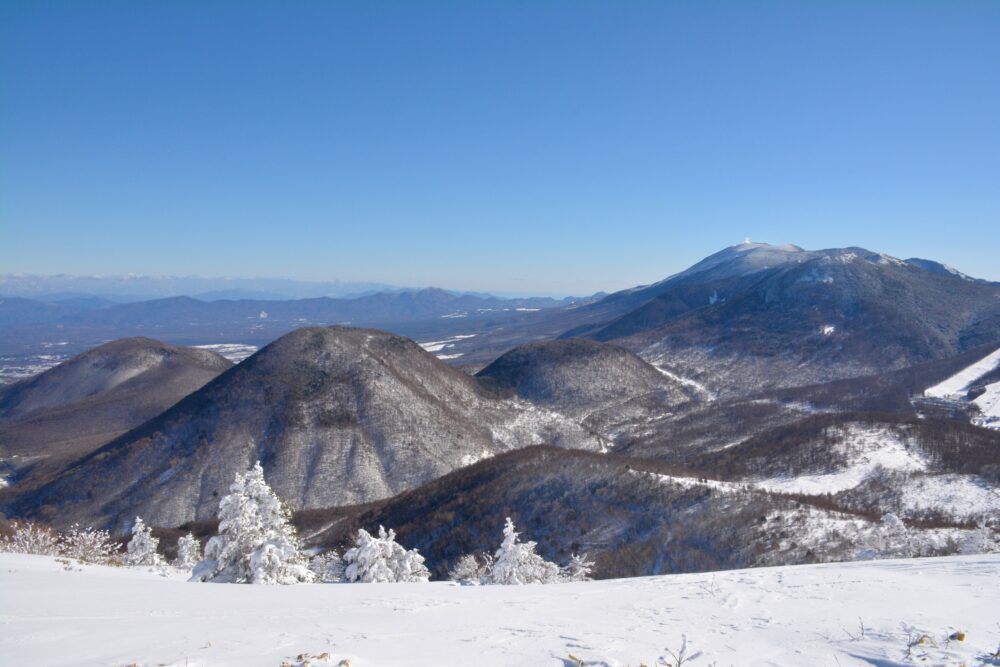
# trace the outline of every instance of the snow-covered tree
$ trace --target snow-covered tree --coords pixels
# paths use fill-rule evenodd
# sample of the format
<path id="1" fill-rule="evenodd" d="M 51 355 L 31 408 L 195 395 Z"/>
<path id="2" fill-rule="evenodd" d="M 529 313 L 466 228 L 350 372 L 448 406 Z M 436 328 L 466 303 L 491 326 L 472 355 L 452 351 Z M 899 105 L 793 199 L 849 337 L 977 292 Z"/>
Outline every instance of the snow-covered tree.
<path id="1" fill-rule="evenodd" d="M 112 540 L 108 531 L 104 530 L 97 530 L 92 527 L 84 529 L 77 524 L 73 524 L 67 533 L 60 536 L 59 545 L 60 554 L 69 558 L 73 558 L 85 563 L 104 565 L 109 564 L 121 564 L 121 558 L 118 547 Z"/>
<path id="2" fill-rule="evenodd" d="M 201 548 L 199 542 L 191 532 L 178 539 L 177 548 L 177 556 L 173 564 L 177 568 L 185 570 L 192 570 L 198 563 L 201 559 Z"/>
<path id="3" fill-rule="evenodd" d="M 883 555 L 908 557 L 912 555 L 912 546 L 910 534 L 903 520 L 894 513 L 886 513 L 882 516 L 881 525 L 885 543 L 882 550 Z"/>
<path id="4" fill-rule="evenodd" d="M 980 520 L 975 529 L 968 531 L 965 537 L 959 545 L 960 553 L 969 554 L 983 554 L 993 552 L 996 548 L 994 532 L 988 521 Z"/>
<path id="5" fill-rule="evenodd" d="M 132 537 L 127 546 L 127 553 L 125 557 L 125 564 L 131 566 L 157 566 L 163 562 L 157 551 L 159 540 L 152 536 L 151 530 L 137 515 L 132 531 Z"/>
<path id="6" fill-rule="evenodd" d="M 587 554 L 578 555 L 574 554 L 571 559 L 570 563 L 562 569 L 561 574 L 562 580 L 571 582 L 574 581 L 585 581 L 590 580 L 590 575 L 594 567 L 595 563 L 588 558 Z"/>
<path id="7" fill-rule="evenodd" d="M 336 551 L 332 550 L 315 555 L 309 561 L 309 568 L 316 576 L 318 581 L 325 583 L 335 583 L 343 581 L 345 567 L 343 561 Z"/>
<path id="8" fill-rule="evenodd" d="M 378 537 L 373 536 L 363 529 L 359 529 L 356 539 L 356 546 L 345 552 L 343 559 L 345 566 L 345 579 L 350 582 L 380 583 L 389 582 L 428 582 L 430 574 L 424 564 L 424 559 L 417 550 L 406 550 L 395 541 L 395 534 L 393 530 L 387 531 L 380 525 Z"/>
<path id="9" fill-rule="evenodd" d="M 39 524 L 28 522 L 12 522 L 9 534 L 0 538 L 0 552 L 42 555 L 55 555 L 59 554 L 58 545 L 58 536 L 49 527 Z"/>
<path id="10" fill-rule="evenodd" d="M 290 512 L 265 481 L 261 465 L 258 461 L 247 473 L 237 475 L 228 495 L 221 500 L 218 516 L 220 520 L 218 535 L 210 539 L 205 550 L 205 557 L 195 568 L 191 580 L 222 582 L 268 584 L 290 584 L 313 581 L 314 577 L 300 549 L 295 531 L 290 522 Z"/>
<path id="11" fill-rule="evenodd" d="M 476 556 L 472 554 L 462 555 L 449 572 L 449 580 L 461 583 L 479 584 L 481 575 L 481 566 Z"/>
<path id="12" fill-rule="evenodd" d="M 512 521 L 508 516 L 503 533 L 504 539 L 496 554 L 488 583 L 508 585 L 534 583 L 552 583 L 559 580 L 560 568 L 554 563 L 545 560 L 539 555 L 535 553 L 536 543 L 532 541 L 518 542 L 518 534 Z"/>

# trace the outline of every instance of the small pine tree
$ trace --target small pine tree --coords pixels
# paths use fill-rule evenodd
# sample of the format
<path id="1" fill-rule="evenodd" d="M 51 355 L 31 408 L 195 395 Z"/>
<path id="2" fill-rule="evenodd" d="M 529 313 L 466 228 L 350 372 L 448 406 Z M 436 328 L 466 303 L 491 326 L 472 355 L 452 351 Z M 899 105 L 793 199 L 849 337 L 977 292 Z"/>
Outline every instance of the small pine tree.
<path id="1" fill-rule="evenodd" d="M 201 559 L 201 549 L 200 544 L 191 532 L 178 539 L 177 548 L 177 556 L 173 564 L 177 568 L 185 570 L 192 570 L 198 563 Z"/>
<path id="2" fill-rule="evenodd" d="M 315 555 L 309 562 L 309 568 L 316 576 L 318 581 L 325 583 L 335 583 L 343 581 L 345 567 L 343 561 L 336 551 L 331 550 L 327 552 Z"/>
<path id="3" fill-rule="evenodd" d="M 380 525 L 378 538 L 359 528 L 356 540 L 356 546 L 345 552 L 343 559 L 345 566 L 345 579 L 350 582 L 378 583 L 397 582 L 428 582 L 430 574 L 424 564 L 424 559 L 417 550 L 406 550 L 395 541 L 395 533 L 391 530 L 387 531 Z"/>
<path id="4" fill-rule="evenodd" d="M 884 538 L 884 545 L 881 554 L 892 557 L 911 557 L 913 551 L 911 537 L 903 520 L 894 513 L 885 513 L 882 518 L 881 525 Z"/>
<path id="5" fill-rule="evenodd" d="M 532 541 L 522 543 L 518 541 L 518 534 L 512 521 L 508 516 L 503 533 L 504 539 L 495 556 L 489 583 L 507 585 L 534 583 L 552 583 L 559 580 L 560 568 L 555 564 L 545 560 L 535 552 L 536 543 Z"/>
<path id="6" fill-rule="evenodd" d="M 129 566 L 156 566 L 161 564 L 162 560 L 157 552 L 158 544 L 158 539 L 152 536 L 151 530 L 137 515 L 132 531 L 132 537 L 127 546 L 127 553 L 125 557 L 125 564 Z"/>
<path id="7" fill-rule="evenodd" d="M 561 572 L 561 579 L 568 582 L 581 581 L 587 581 L 591 579 L 590 575 L 595 564 L 585 553 L 580 555 L 573 554 L 570 562 Z"/>
<path id="8" fill-rule="evenodd" d="M 237 475 L 228 495 L 221 499 L 219 513 L 219 534 L 209 540 L 205 550 L 205 557 L 194 569 L 192 580 L 222 582 L 268 584 L 289 584 L 314 581 L 314 576 L 299 548 L 297 537 L 290 521 L 290 512 L 265 481 L 261 465 L 258 461 L 247 473 Z"/>

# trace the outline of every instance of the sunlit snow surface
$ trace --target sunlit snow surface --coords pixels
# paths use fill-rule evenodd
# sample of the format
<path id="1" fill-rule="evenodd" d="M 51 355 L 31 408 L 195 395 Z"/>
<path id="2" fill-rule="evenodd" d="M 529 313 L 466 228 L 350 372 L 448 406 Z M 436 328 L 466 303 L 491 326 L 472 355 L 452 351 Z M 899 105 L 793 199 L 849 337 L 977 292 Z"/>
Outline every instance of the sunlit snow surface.
<path id="1" fill-rule="evenodd" d="M 925 390 L 924 394 L 929 397 L 961 401 L 977 380 L 1000 366 L 1000 347 L 995 351 L 938 384 Z M 973 423 L 985 427 L 1000 430 L 1000 381 L 985 386 L 985 392 L 971 401 L 980 412 L 972 419 Z"/>
<path id="2" fill-rule="evenodd" d="M 35 354 L 20 356 L 0 356 L 0 386 L 16 382 L 38 374 L 48 370 L 68 359 L 70 355 L 62 352 L 53 350 L 51 353 Z"/>
<path id="3" fill-rule="evenodd" d="M 774 492 L 789 493 L 819 494 L 834 493 L 855 488 L 870 476 L 881 470 L 913 472 L 925 469 L 927 463 L 919 453 L 909 448 L 894 434 L 886 430 L 853 427 L 845 430 L 841 445 L 849 449 L 849 461 L 845 467 L 823 474 L 803 475 L 792 477 L 779 477 L 755 481 L 757 486 Z"/>
<path id="4" fill-rule="evenodd" d="M 995 368 L 1000 364 L 1000 347 L 998 349 L 971 365 L 940 383 L 925 390 L 924 395 L 932 397 L 943 398 L 959 396 L 965 392 L 970 384 Z"/>
<path id="5" fill-rule="evenodd" d="M 418 343 L 426 352 L 437 353 L 455 347 L 455 344 L 467 339 L 475 337 L 477 334 L 468 334 L 464 335 L 458 335 L 439 341 L 431 341 Z M 439 359 L 446 360 L 462 357 L 464 353 L 451 353 L 435 354 Z"/>
<path id="6" fill-rule="evenodd" d="M 465 587 L 448 584 L 322 584 L 284 587 L 186 583 L 180 573 L 164 577 L 142 570 L 86 566 L 70 572 L 49 557 L 0 554 L 0 656 L 7 665 L 135 665 L 276 667 L 302 653 L 329 654 L 328 666 L 347 659 L 352 667 L 394 667 L 406 665 L 566 667 L 572 654 L 586 665 L 652 665 L 678 648 L 685 633 L 690 653 L 702 652 L 690 665 L 841 665 L 982 665 L 1000 642 L 997 614 L 1000 604 L 1000 555 L 799 566 L 552 585 Z M 929 639 L 914 646 L 907 660 L 907 643 L 926 634 Z M 960 630 L 965 641 L 946 640 Z"/>
<path id="7" fill-rule="evenodd" d="M 197 348 L 211 350 L 231 361 L 237 363 L 254 354 L 258 349 L 256 346 L 247 344 L 233 343 L 227 343 L 223 344 L 208 344 L 195 346 Z"/>
<path id="8" fill-rule="evenodd" d="M 976 420 L 980 425 L 996 429 L 1000 429 L 1000 381 L 987 386 L 985 393 L 975 399 L 973 402 L 980 410 L 982 416 Z"/>

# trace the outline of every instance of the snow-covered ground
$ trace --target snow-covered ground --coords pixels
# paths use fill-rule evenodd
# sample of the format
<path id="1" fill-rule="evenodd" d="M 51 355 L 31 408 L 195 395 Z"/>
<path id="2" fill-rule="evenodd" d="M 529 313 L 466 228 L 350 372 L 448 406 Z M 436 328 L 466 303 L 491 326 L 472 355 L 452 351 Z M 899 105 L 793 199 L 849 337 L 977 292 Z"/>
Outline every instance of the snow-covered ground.
<path id="1" fill-rule="evenodd" d="M 929 388 L 924 391 L 924 395 L 937 398 L 952 398 L 961 396 L 973 382 L 1000 365 L 1000 347 L 998 349 L 938 384 Z"/>
<path id="2" fill-rule="evenodd" d="M 46 371 L 67 360 L 71 355 L 60 352 L 35 354 L 20 356 L 0 356 L 0 386 L 13 383 L 28 378 Z"/>
<path id="3" fill-rule="evenodd" d="M 72 572 L 50 557 L 0 554 L 0 663 L 14 665 L 71 665 L 268 666 L 300 663 L 299 654 L 329 655 L 312 665 L 337 665 L 346 659 L 352 667 L 416 665 L 492 666 L 655 665 L 687 637 L 691 667 L 717 665 L 995 665 L 1000 661 L 989 657 L 1000 645 L 1000 555 L 800 566 L 551 585 L 463 587 L 446 583 L 261 586 L 186 583 L 180 573 L 162 577 L 149 571 L 74 565 Z M 965 640 L 947 638 L 961 631 Z"/>
<path id="4" fill-rule="evenodd" d="M 924 470 L 927 464 L 923 457 L 896 434 L 886 429 L 852 426 L 844 430 L 838 449 L 847 449 L 848 462 L 844 467 L 821 474 L 778 477 L 756 481 L 756 486 L 771 491 L 783 493 L 801 493 L 814 495 L 838 492 L 855 488 L 868 478 L 882 470 L 914 472 Z"/>
<path id="5" fill-rule="evenodd" d="M 456 344 L 468 339 L 476 336 L 476 334 L 467 334 L 463 335 L 457 335 L 443 340 L 422 342 L 418 343 L 425 351 L 433 353 L 438 353 L 448 349 L 454 348 Z M 435 354 L 438 358 L 444 360 L 453 359 L 461 357 L 464 353 L 461 352 L 457 353 L 451 353 Z"/>
<path id="6" fill-rule="evenodd" d="M 666 369 L 659 365 L 653 364 L 654 368 L 667 377 L 672 380 L 679 383 L 692 388 L 706 400 L 715 400 L 715 394 L 701 383 L 689 378 L 678 375 Z"/>
<path id="7" fill-rule="evenodd" d="M 922 510 L 935 510 L 960 519 L 979 516 L 1000 516 L 1000 488 L 977 476 L 971 475 L 947 474 L 949 475 L 917 475 L 910 477 L 907 484 L 902 488 L 901 501 L 907 514 L 920 512 Z"/>
<path id="8" fill-rule="evenodd" d="M 1000 429 L 1000 381 L 986 386 L 986 390 L 983 394 L 976 398 L 973 402 L 979 409 L 982 416 L 974 420 L 978 424 L 989 428 Z"/>
<path id="9" fill-rule="evenodd" d="M 225 343 L 223 344 L 214 344 L 196 345 L 197 348 L 206 349 L 213 351 L 233 362 L 238 363 L 255 353 L 259 349 L 255 345 L 236 343 Z"/>
<path id="10" fill-rule="evenodd" d="M 1000 347 L 993 352 L 936 385 L 925 390 L 924 395 L 929 397 L 962 402 L 966 397 L 967 393 L 977 380 L 1000 366 Z M 1000 381 L 985 386 L 985 392 L 971 401 L 980 413 L 971 420 L 976 424 L 987 428 L 1000 429 Z"/>

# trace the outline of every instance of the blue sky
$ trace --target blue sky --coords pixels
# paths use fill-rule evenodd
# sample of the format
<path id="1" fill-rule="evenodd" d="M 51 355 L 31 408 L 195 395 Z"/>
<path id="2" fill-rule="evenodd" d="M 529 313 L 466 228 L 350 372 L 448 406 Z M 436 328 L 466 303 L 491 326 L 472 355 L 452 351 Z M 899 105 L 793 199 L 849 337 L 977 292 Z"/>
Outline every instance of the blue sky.
<path id="1" fill-rule="evenodd" d="M 743 238 L 815 248 L 857 245 L 903 257 L 933 257 L 979 277 L 1000 278 L 1000 2 L 358 2 L 73 2 L 0 3 L 0 273 L 127 273 L 360 280 L 504 292 L 588 293 L 655 281 Z"/>

